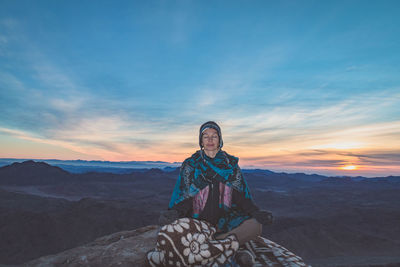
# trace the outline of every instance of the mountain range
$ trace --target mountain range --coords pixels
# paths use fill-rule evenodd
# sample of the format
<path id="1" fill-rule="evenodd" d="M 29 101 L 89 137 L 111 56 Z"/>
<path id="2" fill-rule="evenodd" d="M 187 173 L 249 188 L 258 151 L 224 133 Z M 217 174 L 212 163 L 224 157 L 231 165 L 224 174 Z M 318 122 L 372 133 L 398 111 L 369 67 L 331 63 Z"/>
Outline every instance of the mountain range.
<path id="1" fill-rule="evenodd" d="M 99 172 L 118 173 L 129 173 L 133 171 L 144 171 L 148 169 L 155 168 L 163 169 L 167 171 L 171 168 L 174 169 L 180 166 L 181 163 L 177 162 L 149 161 L 122 161 L 118 162 L 110 161 L 99 161 L 91 160 L 93 161 L 81 160 L 68 160 L 46 159 L 45 160 L 27 159 L 0 158 L 0 167 L 12 164 L 13 163 L 19 163 L 27 161 L 32 160 L 36 162 L 43 162 L 49 164 L 53 166 L 57 166 L 69 172 L 74 173 L 83 173 L 93 171 Z"/>
<path id="2" fill-rule="evenodd" d="M 0 168 L 0 264 L 21 264 L 45 255 L 58 253 L 91 242 L 97 238 L 121 231 L 129 231 L 157 223 L 159 211 L 166 209 L 179 171 L 176 167 L 133 170 L 127 173 L 114 173 L 93 171 L 82 173 L 71 173 L 62 168 L 42 162 L 26 161 L 21 163 L 15 162 Z M 266 170 L 243 170 L 244 174 L 254 197 L 255 202 L 260 208 L 270 210 L 274 215 L 275 221 L 273 225 L 263 227 L 263 235 L 295 252 L 313 266 L 383 266 L 400 263 L 400 177 L 365 178 L 361 177 L 327 177 L 319 175 L 276 173 Z"/>

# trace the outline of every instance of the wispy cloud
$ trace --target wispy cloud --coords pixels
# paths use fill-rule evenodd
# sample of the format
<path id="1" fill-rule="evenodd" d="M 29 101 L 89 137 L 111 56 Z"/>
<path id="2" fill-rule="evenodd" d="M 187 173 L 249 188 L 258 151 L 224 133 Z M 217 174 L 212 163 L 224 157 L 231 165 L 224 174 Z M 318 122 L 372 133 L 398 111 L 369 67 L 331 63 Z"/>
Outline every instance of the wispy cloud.
<path id="1" fill-rule="evenodd" d="M 340 150 L 327 150 L 313 151 L 313 150 L 297 152 L 274 154 L 263 157 L 252 157 L 248 158 L 244 157 L 241 160 L 244 167 L 251 167 L 266 168 L 277 171 L 293 172 L 294 171 L 310 173 L 317 173 L 329 175 L 349 175 L 353 176 L 360 175 L 371 177 L 382 175 L 382 171 L 394 175 L 399 175 L 399 150 L 371 150 L 365 149 L 354 152 L 344 152 Z M 348 171 L 341 169 L 342 167 L 352 165 L 356 166 L 356 170 Z"/>
<path id="2" fill-rule="evenodd" d="M 218 4 L 212 7 L 198 3 L 184 1 L 175 3 L 160 2 L 157 7 L 141 4 L 126 7 L 122 12 L 107 9 L 100 5 L 97 12 L 70 18 L 72 7 L 65 3 L 56 10 L 46 4 L 38 4 L 38 9 L 47 12 L 45 17 L 34 10 L 25 10 L 19 15 L 0 15 L 0 128 L 3 136 L 39 144 L 48 144 L 74 153 L 69 154 L 113 160 L 154 160 L 181 161 L 198 148 L 198 126 L 208 120 L 214 120 L 221 124 L 226 151 L 242 158 L 240 164 L 284 170 L 335 171 L 344 164 L 358 164 L 367 170 L 398 172 L 397 160 L 400 149 L 400 115 L 398 107 L 400 102 L 397 56 L 394 48 L 396 43 L 395 28 L 380 30 L 380 24 L 362 17 L 359 26 L 355 25 L 353 16 L 342 18 L 350 28 L 336 25 L 337 17 L 344 7 L 334 4 L 321 10 L 319 18 L 309 18 L 308 12 L 311 7 L 296 4 L 284 5 L 288 16 L 260 13 L 255 9 L 242 10 L 233 4 L 231 12 L 225 12 L 226 6 Z M 359 37 L 366 39 L 370 34 L 383 37 L 372 42 L 360 42 Z M 388 18 L 387 14 L 374 14 L 384 20 Z M 99 14 L 108 14 L 107 24 Z"/>
<path id="3" fill-rule="evenodd" d="M 44 89 L 29 88 L 20 80 L 8 73 L 2 73 L 4 87 L 30 93 L 29 100 L 36 104 L 29 104 L 24 96 L 20 95 L 20 101 L 30 109 L 29 114 L 19 113 L 13 115 L 25 118 L 19 126 L 22 131 L 17 134 L 11 130 L 3 131 L 23 139 L 57 145 L 82 153 L 102 155 L 105 159 L 113 159 L 120 160 L 128 158 L 147 158 L 166 159 L 171 154 L 175 155 L 174 160 L 185 157 L 187 148 L 197 146 L 197 125 L 187 117 L 195 117 L 195 112 L 177 114 L 180 119 L 188 118 L 186 122 L 173 120 L 158 120 L 152 117 L 146 122 L 146 116 L 133 118 L 134 111 L 130 105 L 115 109 L 123 100 L 114 99 L 104 100 L 76 82 L 69 76 L 43 58 L 39 61 L 37 56 L 32 71 Z M 243 160 L 259 166 L 282 166 L 283 161 L 288 166 L 321 166 L 332 167 L 344 164 L 347 160 L 315 159 L 339 154 L 315 149 L 352 149 L 361 148 L 365 145 L 373 145 L 369 140 L 384 135 L 395 140 L 399 130 L 399 122 L 393 122 L 372 124 L 365 121 L 385 107 L 397 104 L 399 100 L 398 93 L 386 98 L 385 92 L 347 98 L 327 107 L 322 103 L 318 106 L 312 105 L 307 108 L 307 102 L 293 102 L 301 91 L 291 91 L 275 98 L 273 108 L 260 108 L 253 113 L 246 111 L 253 108 L 242 103 L 237 105 L 226 105 L 218 114 L 226 142 L 226 147 L 243 156 Z M 220 107 L 220 103 L 227 102 L 233 98 L 229 94 L 229 88 L 236 88 L 238 92 L 247 86 L 239 80 L 228 85 L 222 81 L 215 90 L 205 88 L 195 92 L 199 96 L 197 109 L 208 108 L 213 112 Z M 314 153 L 314 158 L 301 160 L 307 153 Z M 200 118 L 208 114 L 196 115 Z M 33 137 L 32 132 L 37 132 Z M 371 108 L 365 109 L 373 104 Z"/>

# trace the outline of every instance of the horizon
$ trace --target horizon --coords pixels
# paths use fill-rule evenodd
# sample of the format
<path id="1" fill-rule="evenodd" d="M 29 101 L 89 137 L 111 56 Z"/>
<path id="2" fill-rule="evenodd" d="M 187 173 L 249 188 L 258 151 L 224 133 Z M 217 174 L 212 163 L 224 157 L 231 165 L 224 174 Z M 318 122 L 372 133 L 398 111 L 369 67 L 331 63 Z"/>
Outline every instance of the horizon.
<path id="1" fill-rule="evenodd" d="M 75 166 L 88 167 L 94 167 L 92 168 L 101 167 L 105 168 L 136 169 L 149 169 L 180 168 L 182 162 L 151 161 L 114 161 L 92 160 L 83 160 L 79 159 L 73 160 L 47 159 L 19 158 L 0 158 L 0 164 L 0 168 L 6 166 L 10 165 L 15 162 L 21 163 L 27 161 L 44 162 L 55 167 L 58 164 L 52 163 L 55 161 L 62 165 L 68 165 L 68 162 L 72 164 L 76 161 L 90 163 L 87 165 L 77 165 Z M 243 170 L 252 170 L 271 171 L 275 173 L 295 174 L 318 175 L 329 177 L 337 177 L 342 178 L 346 177 L 357 178 L 357 177 L 372 178 L 400 177 L 400 175 L 392 175 L 378 176 L 369 174 L 361 175 L 345 172 L 342 174 L 337 174 L 336 172 L 322 171 L 320 172 L 296 170 L 271 169 L 262 168 L 251 166 L 245 166 L 240 168 Z M 99 165 L 89 165 L 93 162 L 103 164 L 119 164 L 117 163 L 124 164 L 123 166 L 111 166 L 107 165 L 103 166 Z M 157 164 L 159 165 L 148 166 L 144 165 L 134 166 L 124 165 L 129 163 L 140 164 Z M 8 161 L 9 164 L 5 164 L 1 161 Z"/>
<path id="2" fill-rule="evenodd" d="M 181 162 L 198 149 L 198 130 L 202 123 L 213 119 L 221 126 L 224 143 L 223 150 L 239 158 L 240 167 L 308 173 L 330 173 L 339 176 L 400 176 L 400 40 L 399 1 L 282 1 L 221 1 L 217 2 L 197 1 L 121 1 L 117 3 L 110 1 L 56 1 L 2 0 L 0 6 L 0 158 L 12 158 L 77 160 Z"/>

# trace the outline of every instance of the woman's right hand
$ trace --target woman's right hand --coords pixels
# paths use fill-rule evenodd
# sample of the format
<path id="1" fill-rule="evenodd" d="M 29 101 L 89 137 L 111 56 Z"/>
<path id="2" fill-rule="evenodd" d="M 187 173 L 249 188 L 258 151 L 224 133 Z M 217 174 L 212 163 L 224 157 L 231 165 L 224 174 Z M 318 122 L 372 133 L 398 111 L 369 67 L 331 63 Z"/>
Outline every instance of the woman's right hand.
<path id="1" fill-rule="evenodd" d="M 172 223 L 174 221 L 178 219 L 179 217 L 178 211 L 172 209 L 170 210 L 165 210 L 160 212 L 159 220 L 159 225 L 161 226 Z"/>

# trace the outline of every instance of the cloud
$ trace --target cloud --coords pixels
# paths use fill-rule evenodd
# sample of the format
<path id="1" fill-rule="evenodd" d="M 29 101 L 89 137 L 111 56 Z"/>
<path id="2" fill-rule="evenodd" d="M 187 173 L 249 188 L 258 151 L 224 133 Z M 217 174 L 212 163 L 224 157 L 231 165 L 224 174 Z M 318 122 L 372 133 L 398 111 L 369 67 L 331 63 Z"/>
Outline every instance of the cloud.
<path id="1" fill-rule="evenodd" d="M 379 123 L 371 122 L 371 118 L 377 117 L 380 110 L 384 110 L 389 106 L 393 107 L 400 102 L 396 97 L 392 98 L 380 99 L 381 93 L 377 93 L 378 96 L 371 94 L 364 99 L 346 99 L 332 106 L 324 106 L 323 102 L 319 108 L 307 109 L 302 103 L 301 107 L 293 106 L 288 107 L 282 102 L 283 106 L 270 109 L 254 114 L 242 112 L 242 110 L 232 110 L 229 118 L 225 122 L 229 128 L 226 132 L 231 131 L 235 133 L 231 135 L 232 140 L 242 142 L 241 145 L 247 145 L 251 146 L 256 143 L 260 144 L 282 140 L 288 142 L 300 138 L 304 141 L 309 140 L 319 140 L 324 141 L 320 146 L 337 143 L 338 138 L 343 139 L 342 143 L 355 144 L 360 142 L 352 141 L 352 139 L 357 140 L 357 136 L 368 136 L 381 135 L 385 133 L 393 135 L 400 130 L 398 122 L 385 122 Z M 315 148 L 318 146 L 318 142 L 314 144 Z M 320 139 L 332 139 L 325 141 Z"/>
<path id="2" fill-rule="evenodd" d="M 2 57 L 6 56 L 6 46 L 8 42 L 8 38 L 0 33 L 0 57 Z"/>
<path id="3" fill-rule="evenodd" d="M 21 139 L 31 141 L 35 143 L 52 145 L 65 148 L 85 155 L 96 155 L 101 151 L 97 150 L 98 151 L 94 150 L 90 151 L 95 153 L 87 153 L 89 152 L 84 149 L 83 150 L 81 146 L 68 142 L 64 142 L 59 140 L 53 140 L 48 138 L 44 138 L 36 135 L 36 134 L 19 130 L 5 128 L 1 126 L 0 131 L 1 133 L 15 137 Z"/>
<path id="4" fill-rule="evenodd" d="M 346 73 L 347 72 L 356 71 L 360 71 L 368 69 L 368 67 L 371 67 L 367 65 L 352 65 L 345 68 Z"/>
<path id="5" fill-rule="evenodd" d="M 193 27 L 192 18 L 192 9 L 190 1 L 179 1 L 179 5 L 174 8 L 173 12 L 169 16 L 172 20 L 171 34 L 170 38 L 173 44 L 181 44 L 186 42 L 190 35 L 191 29 Z"/>
<path id="6" fill-rule="evenodd" d="M 21 52 L 21 43 L 23 46 L 29 45 L 22 30 L 22 25 L 20 21 L 16 19 L 9 17 L 4 18 L 0 18 L 0 55 L 2 61 L 4 60 L 3 66 L 9 66 L 13 64 L 21 64 L 23 61 L 23 57 L 20 57 L 19 52 Z M 19 65 L 19 67 L 23 68 L 23 66 Z"/>
<path id="7" fill-rule="evenodd" d="M 5 92 L 9 93 L 13 91 L 24 92 L 25 90 L 25 88 L 22 82 L 13 75 L 13 74 L 5 72 L 0 72 L 0 86 L 4 95 L 1 95 L 5 97 L 6 95 L 7 94 L 3 92 Z"/>
<path id="8" fill-rule="evenodd" d="M 364 151 L 364 153 L 356 153 L 350 152 L 338 153 L 339 155 L 352 157 L 357 158 L 359 164 L 363 165 L 386 166 L 386 165 L 393 166 L 398 166 L 400 169 L 400 149 L 397 149 L 393 151 L 384 151 L 386 150 L 380 151 Z"/>
<path id="9" fill-rule="evenodd" d="M 400 149 L 386 150 L 372 150 L 368 148 L 357 152 L 334 150 L 309 150 L 297 152 L 276 154 L 256 157 L 243 157 L 242 160 L 249 162 L 253 162 L 253 165 L 260 166 L 279 166 L 282 168 L 293 166 L 302 167 L 300 166 L 309 167 L 317 167 L 334 168 L 349 164 L 354 164 L 360 166 L 398 166 L 400 172 L 400 167 L 398 163 L 400 160 Z"/>
<path id="10" fill-rule="evenodd" d="M 173 153 L 175 161 L 185 157 L 189 148 L 197 149 L 197 128 L 203 121 L 199 119 L 209 114 L 188 113 L 185 109 L 174 117 L 151 117 L 142 110 L 136 108 L 123 99 L 105 99 L 101 96 L 93 94 L 90 89 L 80 85 L 62 71 L 43 60 L 34 69 L 40 82 L 47 88 L 55 84 L 53 88 L 40 90 L 27 87 L 23 82 L 12 75 L 2 72 L 7 88 L 15 88 L 14 92 L 30 92 L 29 99 L 21 95 L 19 99 L 29 112 L 14 113 L 9 119 L 19 117 L 18 124 L 11 124 L 24 133 L 18 137 L 40 142 L 49 142 L 82 153 L 94 153 L 115 159 L 134 159 L 140 155 L 163 160 Z M 211 108 L 210 114 L 219 116 L 226 146 L 241 154 L 244 161 L 263 166 L 282 166 L 282 161 L 289 166 L 336 166 L 347 161 L 340 159 L 331 160 L 322 158 L 331 155 L 337 157 L 338 153 L 324 152 L 328 149 L 355 149 L 372 145 L 370 140 L 385 135 L 394 140 L 399 132 L 400 122 L 368 123 L 368 118 L 377 110 L 397 102 L 397 97 L 385 98 L 367 111 L 364 105 L 370 105 L 377 96 L 373 94 L 361 99 L 346 99 L 333 106 L 307 107 L 306 102 L 295 106 L 284 102 L 296 97 L 294 93 L 281 95 L 282 106 L 277 102 L 273 108 L 260 109 L 257 113 L 246 112 L 247 106 L 240 105 L 222 109 L 219 113 L 213 114 L 214 110 L 220 108 L 219 101 L 228 101 L 230 96 L 225 97 L 224 86 L 219 90 L 203 89 L 214 97 L 210 103 L 204 102 L 198 107 Z M 34 133 L 33 137 L 26 132 Z"/>
<path id="11" fill-rule="evenodd" d="M 326 71 L 315 70 L 296 73 L 299 48 L 288 41 L 274 42 L 268 39 L 251 49 L 244 49 L 247 39 L 223 48 L 211 47 L 215 53 L 206 54 L 210 58 L 200 62 L 209 64 L 205 70 L 190 69 L 169 80 L 182 80 L 165 87 L 160 81 L 155 89 L 152 83 L 146 80 L 157 76 L 147 76 L 137 84 L 129 71 L 126 83 L 117 72 L 110 74 L 109 84 L 103 84 L 101 79 L 95 83 L 90 75 L 80 73 L 71 65 L 61 63 L 44 48 L 35 45 L 19 22 L 12 20 L 2 20 L 0 24 L 0 47 L 13 48 L 8 67 L 0 69 L 0 101 L 2 108 L 0 123 L 4 133 L 35 142 L 48 143 L 111 160 L 142 159 L 180 160 L 191 154 L 192 150 L 198 148 L 197 137 L 200 124 L 211 119 L 221 123 L 226 149 L 239 156 L 243 162 L 261 166 L 327 168 L 333 168 L 352 161 L 365 165 L 394 166 L 398 158 L 400 127 L 398 107 L 400 103 L 399 89 L 391 85 L 375 83 L 367 86 L 365 81 L 352 87 L 359 77 L 352 81 L 349 76 L 359 72 L 364 75 L 372 70 L 373 65 L 362 65 L 357 62 Z M 174 45 L 183 47 L 189 42 L 196 27 L 191 4 L 176 10 L 172 13 L 169 5 L 163 6 L 161 20 L 153 20 L 159 16 L 142 16 L 147 22 L 146 29 L 154 27 L 154 23 L 166 23 L 168 29 L 161 38 Z M 198 70 L 197 78 L 185 79 L 185 74 Z M 352 85 L 340 86 L 349 81 Z M 191 56 L 186 49 L 181 52 Z M 152 66 L 153 62 L 149 61 L 146 66 Z M 168 69 L 168 62 L 162 69 Z"/>
<path id="12" fill-rule="evenodd" d="M 19 24 L 20 24 L 18 20 L 10 17 L 8 17 L 0 19 L 0 26 L 6 28 L 4 29 L 9 30 L 11 31 L 16 29 L 19 28 Z"/>
<path id="13" fill-rule="evenodd" d="M 80 89 L 74 81 L 67 75 L 62 71 L 58 70 L 58 68 L 46 60 L 42 54 L 36 64 L 35 62 L 33 66 L 33 70 L 36 74 L 36 78 L 41 81 L 40 82 L 48 87 L 50 92 L 58 90 L 69 90 L 65 93 L 67 94 L 71 91 L 77 91 Z M 57 91 L 57 93 L 62 93 L 62 91 Z"/>

